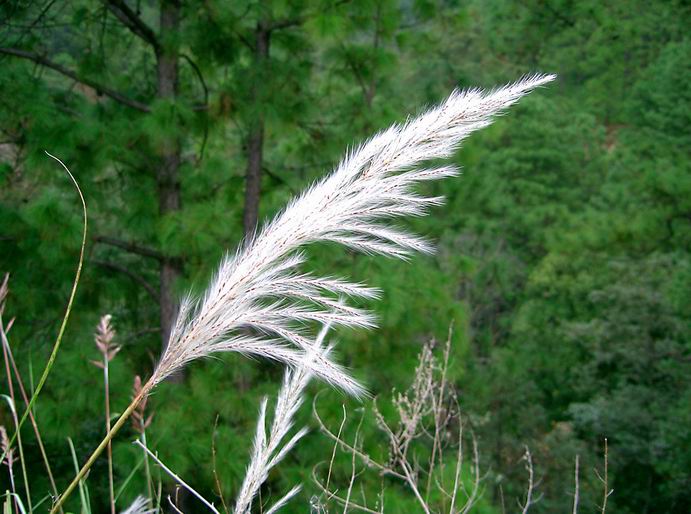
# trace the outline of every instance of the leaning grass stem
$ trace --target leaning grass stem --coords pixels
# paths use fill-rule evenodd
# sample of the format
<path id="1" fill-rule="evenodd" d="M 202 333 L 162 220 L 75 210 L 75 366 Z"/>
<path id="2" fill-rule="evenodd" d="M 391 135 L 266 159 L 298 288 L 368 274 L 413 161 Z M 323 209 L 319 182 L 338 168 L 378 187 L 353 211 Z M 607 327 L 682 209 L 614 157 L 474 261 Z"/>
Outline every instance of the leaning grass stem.
<path id="1" fill-rule="evenodd" d="M 90 499 L 87 488 L 83 480 L 80 480 L 78 484 L 81 504 L 81 514 L 91 514 L 91 510 Z M 68 436 L 67 440 L 69 445 L 72 458 L 75 470 L 78 470 L 78 460 L 75 448 L 72 440 Z"/>
<path id="2" fill-rule="evenodd" d="M 57 356 L 72 308 L 83 265 L 88 224 L 87 219 L 87 209 L 85 200 L 80 188 L 76 180 L 67 167 L 61 160 L 47 152 L 47 155 L 60 163 L 69 176 L 78 192 L 82 204 L 83 214 L 83 226 L 82 239 L 78 263 L 66 310 L 61 323 L 59 331 L 47 363 L 29 403 L 16 428 L 15 434 L 10 439 L 9 448 L 13 444 L 20 430 L 33 408 L 53 366 Z M 7 452 L 3 452 L 0 461 L 5 458 Z"/>
<path id="3" fill-rule="evenodd" d="M 108 432 L 104 438 L 91 455 L 70 484 L 60 496 L 51 510 L 49 514 L 55 514 L 64 504 L 67 499 L 74 491 L 94 463 L 107 447 L 112 439 L 119 431 L 134 411 L 138 405 L 148 394 L 153 386 L 153 383 L 150 379 L 142 388 L 140 392 L 132 401 Z"/>

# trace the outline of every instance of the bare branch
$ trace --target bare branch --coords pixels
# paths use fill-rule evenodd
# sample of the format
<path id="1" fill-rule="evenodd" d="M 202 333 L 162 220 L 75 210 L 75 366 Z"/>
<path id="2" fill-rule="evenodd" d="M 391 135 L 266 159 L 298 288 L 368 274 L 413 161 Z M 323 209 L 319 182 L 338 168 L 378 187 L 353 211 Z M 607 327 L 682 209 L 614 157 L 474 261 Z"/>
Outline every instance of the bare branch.
<path id="1" fill-rule="evenodd" d="M 277 20 L 269 23 L 266 28 L 269 31 L 286 29 L 302 25 L 312 17 L 325 12 L 325 9 L 320 11 L 317 11 L 310 14 Z M 339 7 L 339 6 L 350 2 L 352 0 L 338 0 L 332 5 L 328 7 L 332 9 Z"/>
<path id="2" fill-rule="evenodd" d="M 136 243 L 125 241 L 109 236 L 94 236 L 93 240 L 97 243 L 101 243 L 119 248 L 131 253 L 137 254 L 146 257 L 148 257 L 159 260 L 164 260 L 165 256 L 158 251 L 148 247 L 142 246 Z"/>
<path id="3" fill-rule="evenodd" d="M 197 64 L 193 61 L 191 57 L 183 53 L 179 55 L 187 61 L 194 71 L 197 76 L 204 93 L 204 104 L 194 105 L 193 110 L 198 111 L 208 110 L 208 101 L 209 93 L 208 88 L 200 69 Z"/>
<path id="4" fill-rule="evenodd" d="M 313 413 L 321 431 L 331 439 L 342 447 L 346 451 L 356 453 L 366 466 L 379 470 L 382 475 L 389 475 L 394 476 L 402 480 L 405 480 L 405 476 L 390 468 L 381 464 L 368 455 L 355 448 L 347 443 L 341 438 L 328 429 L 319 415 L 316 408 L 316 402 L 317 398 L 316 395 L 313 404 Z"/>
<path id="5" fill-rule="evenodd" d="M 114 90 L 104 86 L 90 79 L 80 77 L 77 73 L 58 64 L 45 57 L 38 54 L 23 50 L 14 48 L 0 47 L 0 54 L 4 54 L 29 60 L 35 63 L 55 71 L 75 81 L 88 86 L 122 104 L 137 110 L 144 112 L 150 112 L 150 106 L 130 98 Z"/>
<path id="6" fill-rule="evenodd" d="M 379 512 L 371 509 L 365 506 L 349 501 L 337 495 L 335 491 L 331 491 L 326 488 L 319 480 L 316 473 L 316 465 L 312 473 L 313 481 L 317 486 L 329 499 L 333 499 L 345 507 L 348 506 L 361 511 L 376 514 L 380 514 Z"/>
<path id="7" fill-rule="evenodd" d="M 155 289 L 140 275 L 132 271 L 126 267 L 112 262 L 95 259 L 92 260 L 93 264 L 121 273 L 127 276 L 143 288 L 153 300 L 158 301 L 158 295 Z"/>
<path id="8" fill-rule="evenodd" d="M 133 33 L 152 46 L 157 55 L 161 48 L 155 33 L 123 0 L 107 0 L 106 4 L 109 10 Z"/>

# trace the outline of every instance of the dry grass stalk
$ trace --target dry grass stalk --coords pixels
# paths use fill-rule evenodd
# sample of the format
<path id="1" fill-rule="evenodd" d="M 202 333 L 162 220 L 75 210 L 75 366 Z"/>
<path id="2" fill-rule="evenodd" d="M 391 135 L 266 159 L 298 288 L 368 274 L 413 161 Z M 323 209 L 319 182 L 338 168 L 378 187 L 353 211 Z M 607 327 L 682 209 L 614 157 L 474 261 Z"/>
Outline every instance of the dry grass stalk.
<path id="1" fill-rule="evenodd" d="M 278 464 L 306 433 L 306 429 L 302 428 L 284 443 L 293 426 L 295 415 L 303 401 L 304 391 L 312 377 L 312 373 L 305 367 L 294 370 L 286 370 L 282 386 L 278 394 L 272 423 L 268 435 L 266 431 L 266 414 L 267 402 L 266 398 L 262 401 L 257 425 L 253 451 L 241 490 L 237 497 L 234 514 L 249 514 L 254 499 L 259 492 L 261 485 L 267 480 L 269 471 Z M 331 325 L 326 324 L 317 337 L 308 357 L 315 360 L 320 357 L 327 358 L 331 348 L 324 346 L 324 340 Z M 273 505 L 269 512 L 276 510 L 299 492 L 300 487 L 296 486 Z"/>
<path id="2" fill-rule="evenodd" d="M 579 498 L 579 456 L 577 455 L 575 459 L 574 476 L 575 487 L 574 492 L 574 498 L 573 503 L 572 514 L 577 514 L 578 510 Z"/>
<path id="3" fill-rule="evenodd" d="M 473 436 L 472 484 L 468 490 L 461 477 L 463 462 L 463 423 L 459 405 L 447 381 L 451 336 L 449 332 L 442 362 L 437 360 L 433 352 L 434 342 L 427 343 L 421 351 L 412 384 L 405 392 L 394 395 L 392 402 L 398 414 L 398 422 L 393 426 L 387 422 L 376 406 L 376 401 L 373 409 L 378 426 L 387 439 L 389 446 L 389 461 L 378 462 L 364 452 L 360 443 L 347 444 L 344 439 L 327 428 L 314 407 L 315 417 L 322 431 L 347 453 L 369 468 L 402 481 L 416 498 L 420 511 L 426 513 L 439 512 L 439 506 L 434 506 L 430 503 L 428 490 L 423 497 L 422 478 L 426 476 L 428 484 L 434 482 L 441 494 L 445 505 L 442 511 L 452 513 L 467 513 L 477 500 L 480 486 L 479 458 L 477 444 Z M 346 497 L 339 496 L 334 488 L 318 480 L 315 467 L 313 474 L 318 486 L 324 492 L 326 504 L 332 499 L 344 507 L 365 512 L 383 512 L 384 505 L 382 500 L 377 511 L 364 504 L 353 502 L 349 494 L 353 486 L 354 472 L 352 473 Z M 459 430 L 454 463 L 453 485 L 449 487 L 442 476 L 446 464 L 442 450 L 450 444 L 448 435 L 453 428 Z M 427 461 L 422 460 L 414 449 L 415 444 L 430 440 L 433 449 Z M 461 503 L 459 498 L 462 493 L 466 499 Z"/>
<path id="4" fill-rule="evenodd" d="M 535 484 L 534 479 L 534 468 L 532 460 L 532 456 L 528 447 L 526 445 L 525 450 L 523 458 L 525 461 L 525 466 L 528 473 L 528 485 L 526 493 L 526 497 L 525 501 L 523 505 L 519 505 L 522 509 L 522 514 L 527 514 L 530 506 L 537 502 L 533 500 L 533 496 Z"/>
<path id="5" fill-rule="evenodd" d="M 615 491 L 609 488 L 608 481 L 608 441 L 606 437 L 604 440 L 604 475 L 600 475 L 596 468 L 595 472 L 599 480 L 602 482 L 604 491 L 603 494 L 603 498 L 601 506 L 601 514 L 605 514 L 606 512 L 607 504 L 609 496 Z"/>

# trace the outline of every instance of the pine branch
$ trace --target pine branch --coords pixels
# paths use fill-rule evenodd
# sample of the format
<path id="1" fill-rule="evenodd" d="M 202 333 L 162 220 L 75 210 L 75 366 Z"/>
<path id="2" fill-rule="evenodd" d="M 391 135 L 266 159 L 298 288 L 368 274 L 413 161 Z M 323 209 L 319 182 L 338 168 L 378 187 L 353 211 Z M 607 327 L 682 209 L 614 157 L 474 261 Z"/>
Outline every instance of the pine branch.
<path id="1" fill-rule="evenodd" d="M 109 10 L 134 34 L 152 46 L 156 54 L 160 53 L 161 47 L 155 32 L 122 0 L 107 0 L 106 4 Z"/>
<path id="2" fill-rule="evenodd" d="M 112 262 L 94 259 L 91 262 L 96 265 L 114 271 L 124 274 L 137 284 L 140 285 L 153 300 L 158 301 L 158 294 L 154 288 L 142 276 L 132 271 L 126 267 Z"/>
<path id="3" fill-rule="evenodd" d="M 8 55 L 28 60 L 45 67 L 53 70 L 71 79 L 94 89 L 99 93 L 103 94 L 124 105 L 143 112 L 150 112 L 150 106 L 130 98 L 116 91 L 94 81 L 80 76 L 75 72 L 56 63 L 45 57 L 38 54 L 16 48 L 0 47 L 0 54 Z"/>
<path id="4" fill-rule="evenodd" d="M 128 252 L 155 259 L 161 261 L 165 259 L 165 256 L 160 252 L 154 249 L 140 245 L 140 244 L 131 242 L 108 236 L 94 236 L 93 239 L 95 243 L 101 243 L 122 249 Z"/>

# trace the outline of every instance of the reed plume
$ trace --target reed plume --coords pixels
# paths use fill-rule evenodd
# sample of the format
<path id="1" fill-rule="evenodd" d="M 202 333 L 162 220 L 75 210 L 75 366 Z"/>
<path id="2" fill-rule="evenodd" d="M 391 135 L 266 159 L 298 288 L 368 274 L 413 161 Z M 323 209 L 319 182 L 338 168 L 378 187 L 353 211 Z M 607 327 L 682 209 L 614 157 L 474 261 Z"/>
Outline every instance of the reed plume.
<path id="1" fill-rule="evenodd" d="M 293 427 L 294 417 L 303 402 L 303 393 L 313 375 L 305 366 L 297 369 L 287 369 L 276 402 L 273 421 L 267 438 L 266 427 L 267 398 L 263 399 L 260 408 L 252 455 L 241 490 L 237 498 L 234 514 L 249 514 L 254 498 L 258 493 L 261 486 L 266 480 L 271 469 L 276 466 L 307 432 L 305 428 L 300 429 L 285 443 L 281 444 Z M 308 354 L 307 363 L 319 357 L 327 358 L 330 347 L 324 347 L 323 342 L 330 327 L 327 323 L 321 330 Z M 296 486 L 274 503 L 269 512 L 275 512 L 300 491 L 300 486 Z"/>
<path id="2" fill-rule="evenodd" d="M 340 279 L 321 277 L 299 272 L 298 267 L 306 259 L 301 248 L 315 242 L 335 242 L 366 253 L 405 258 L 414 252 L 431 252 L 433 247 L 428 241 L 382 222 L 403 215 L 420 216 L 444 200 L 440 197 L 424 197 L 414 192 L 412 187 L 421 182 L 456 176 L 458 170 L 451 166 L 415 168 L 425 161 L 449 157 L 470 133 L 489 124 L 494 116 L 534 88 L 552 80 L 554 75 L 534 75 L 489 93 L 476 89 L 454 92 L 440 105 L 401 125 L 394 125 L 348 153 L 332 174 L 316 183 L 294 201 L 259 233 L 250 237 L 235 254 L 225 257 L 203 298 L 196 300 L 189 296 L 182 301 L 176 325 L 154 375 L 153 382 L 157 383 L 191 361 L 217 352 L 234 351 L 280 361 L 293 366 L 306 365 L 316 375 L 351 394 L 360 395 L 364 389 L 328 358 L 321 356 L 311 363 L 304 358 L 314 342 L 305 326 L 305 321 L 353 327 L 373 327 L 375 318 L 368 312 L 336 302 L 338 296 L 377 298 L 376 290 Z"/>
<path id="3" fill-rule="evenodd" d="M 149 500 L 143 496 L 138 496 L 128 508 L 120 514 L 152 514 L 156 512 L 156 509 L 148 508 Z"/>
<path id="4" fill-rule="evenodd" d="M 554 80 L 555 75 L 534 75 L 490 92 L 478 89 L 456 90 L 441 104 L 406 122 L 383 131 L 348 153 L 332 173 L 316 183 L 291 203 L 258 233 L 248 237 L 236 253 L 226 256 L 203 296 L 197 300 L 188 294 L 183 300 L 168 343 L 152 376 L 91 456 L 52 510 L 59 508 L 139 402 L 160 382 L 192 361 L 220 352 L 236 352 L 275 360 L 296 368 L 300 367 L 353 395 L 362 395 L 365 389 L 343 369 L 325 355 L 310 356 L 316 341 L 310 335 L 310 323 L 355 327 L 373 327 L 376 321 L 370 313 L 338 301 L 338 297 L 377 298 L 379 293 L 374 289 L 338 278 L 322 277 L 298 271 L 306 256 L 300 250 L 310 243 L 335 242 L 359 251 L 405 259 L 413 252 L 432 252 L 432 246 L 428 241 L 384 222 L 394 217 L 425 215 L 431 207 L 442 204 L 442 197 L 424 197 L 413 190 L 418 183 L 455 176 L 459 172 L 452 166 L 418 167 L 427 161 L 450 157 L 464 139 L 474 131 L 489 125 L 493 118 L 533 89 Z"/>

